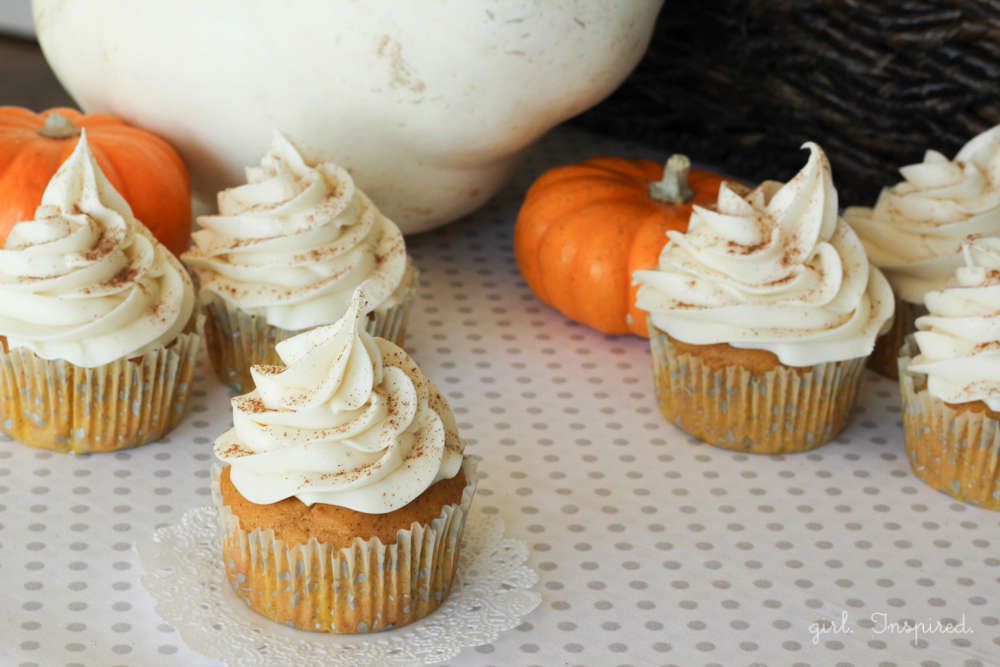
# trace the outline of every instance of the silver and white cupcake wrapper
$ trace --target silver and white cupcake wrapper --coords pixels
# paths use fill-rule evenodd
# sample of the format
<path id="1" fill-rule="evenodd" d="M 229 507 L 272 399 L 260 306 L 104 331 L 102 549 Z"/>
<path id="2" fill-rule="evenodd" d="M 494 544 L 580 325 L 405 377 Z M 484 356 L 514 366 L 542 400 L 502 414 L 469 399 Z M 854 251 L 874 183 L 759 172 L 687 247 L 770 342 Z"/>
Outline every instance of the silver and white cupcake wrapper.
<path id="1" fill-rule="evenodd" d="M 168 347 L 159 347 L 135 359 L 123 359 L 94 368 L 83 368 L 62 360 L 44 360 L 25 348 L 16 348 L 0 355 L 0 430 L 25 444 L 57 451 L 78 453 L 115 451 L 138 446 L 159 439 L 178 425 L 182 419 L 190 393 L 195 364 L 202 335 L 204 316 L 198 314 L 194 332 L 182 334 Z"/>
<path id="2" fill-rule="evenodd" d="M 351 547 L 337 549 L 313 539 L 306 544 L 290 544 L 275 538 L 272 530 L 245 531 L 222 498 L 219 478 L 226 465 L 216 463 L 212 469 L 212 496 L 218 513 L 220 535 L 228 578 L 236 594 L 249 606 L 271 619 L 304 630 L 341 633 L 369 633 L 400 626 L 422 618 L 435 609 L 448 594 L 459 556 L 462 533 L 477 484 L 476 470 L 478 458 L 466 456 L 462 465 L 468 483 L 459 504 L 444 506 L 440 517 L 425 526 L 415 523 L 407 530 L 399 530 L 395 544 L 382 544 L 378 538 L 366 540 L 357 537 Z"/>
<path id="3" fill-rule="evenodd" d="M 707 443 L 749 453 L 776 454 L 806 451 L 827 443 L 836 437 L 845 427 L 855 400 L 866 358 L 819 364 L 802 369 L 780 366 L 763 373 L 754 373 L 741 366 L 732 366 L 720 369 L 709 368 L 699 357 L 679 353 L 667 335 L 650 323 L 654 376 L 659 407 L 668 420 Z"/>
<path id="4" fill-rule="evenodd" d="M 1000 423 L 985 411 L 957 410 L 926 390 L 926 375 L 908 372 L 913 357 L 920 352 L 912 335 L 907 337 L 899 353 L 899 378 L 903 401 L 904 438 L 909 461 L 914 473 L 930 486 L 959 500 L 994 510 L 1000 510 Z"/>

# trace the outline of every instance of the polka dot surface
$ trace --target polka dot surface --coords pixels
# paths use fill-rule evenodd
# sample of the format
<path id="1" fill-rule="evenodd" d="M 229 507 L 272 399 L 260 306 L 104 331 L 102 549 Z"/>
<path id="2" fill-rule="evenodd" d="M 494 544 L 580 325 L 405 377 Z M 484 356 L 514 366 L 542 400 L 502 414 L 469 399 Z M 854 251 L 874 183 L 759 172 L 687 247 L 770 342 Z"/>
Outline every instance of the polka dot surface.
<path id="1" fill-rule="evenodd" d="M 1000 515 L 956 502 L 930 489 L 911 474 L 903 448 L 898 386 L 868 373 L 851 426 L 834 443 L 809 453 L 763 458 L 706 446 L 667 423 L 656 408 L 647 342 L 633 336 L 605 336 L 566 319 L 534 297 L 517 270 L 512 251 L 513 224 L 525 190 L 542 170 L 600 154 L 666 157 L 562 128 L 537 145 L 516 180 L 480 212 L 441 230 L 407 240 L 421 275 L 421 290 L 408 327 L 408 350 L 451 401 L 470 452 L 483 457 L 477 503 L 506 522 L 508 535 L 528 541 L 544 602 L 519 627 L 450 661 L 451 667 L 532 666 L 640 667 L 651 666 L 986 666 L 1000 663 Z M 0 442 L 0 666 L 165 667 L 213 665 L 186 647 L 175 630 L 158 618 L 139 580 L 141 571 L 131 543 L 178 519 L 191 507 L 208 504 L 212 440 L 230 425 L 229 393 L 216 379 L 202 356 L 189 414 L 181 426 L 160 443 L 112 455 L 65 456 Z"/>

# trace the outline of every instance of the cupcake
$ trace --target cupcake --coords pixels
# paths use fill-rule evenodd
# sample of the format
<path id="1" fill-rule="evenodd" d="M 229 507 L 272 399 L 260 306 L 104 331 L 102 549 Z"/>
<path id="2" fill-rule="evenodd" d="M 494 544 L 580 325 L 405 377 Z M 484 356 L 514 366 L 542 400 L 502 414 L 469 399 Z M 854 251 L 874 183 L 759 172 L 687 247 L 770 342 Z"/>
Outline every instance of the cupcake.
<path id="1" fill-rule="evenodd" d="M 408 258 L 402 234 L 355 185 L 347 171 L 329 162 L 308 162 L 288 139 L 275 129 L 271 148 L 258 168 L 247 168 L 247 184 L 221 192 L 218 197 L 219 215 L 200 216 L 197 220 L 202 229 L 193 233 L 194 246 L 181 257 L 198 278 L 200 299 L 208 316 L 206 333 L 211 361 L 220 379 L 236 391 L 247 392 L 253 388 L 249 367 L 279 363 L 274 350 L 276 343 L 316 327 L 333 324 L 347 312 L 354 289 L 367 280 L 366 294 L 374 306 L 365 323 L 371 333 L 403 345 L 408 314 L 415 292 L 418 277 Z"/>
<path id="2" fill-rule="evenodd" d="M 74 151 L 49 182 L 33 220 L 15 224 L 0 254 L 0 430 L 30 446 L 75 453 L 116 451 L 158 439 L 180 423 L 188 399 L 200 337 L 193 284 L 184 267 L 134 216 L 129 205 L 110 184 L 91 153 L 84 133 Z"/>
<path id="3" fill-rule="evenodd" d="M 837 199 L 827 158 L 816 144 L 806 143 L 811 155 L 805 167 L 786 185 L 769 180 L 748 193 L 723 183 L 715 208 L 694 207 L 687 233 L 671 232 L 656 269 L 635 272 L 638 308 L 647 310 L 658 404 L 668 420 L 708 443 L 751 453 L 783 453 L 803 451 L 828 443 L 845 427 L 857 392 L 863 365 L 880 331 L 890 323 L 893 310 L 892 291 L 882 274 L 868 263 L 863 247 L 854 232 L 838 216 Z"/>
<path id="4" fill-rule="evenodd" d="M 278 343 L 276 353 L 285 366 L 255 366 L 251 371 L 257 389 L 233 400 L 234 426 L 215 442 L 215 454 L 224 462 L 213 467 L 213 499 L 218 510 L 224 564 L 232 587 L 247 606 L 272 620 L 304 630 L 339 633 L 375 632 L 412 623 L 437 608 L 449 592 L 459 557 L 462 532 L 476 486 L 475 462 L 463 456 L 464 444 L 445 398 L 401 348 L 386 339 L 372 337 L 365 324 L 371 308 L 364 283 L 355 293 L 344 317 L 335 325 L 317 328 Z"/>
<path id="5" fill-rule="evenodd" d="M 907 338 L 900 353 L 899 374 L 904 406 L 904 436 L 909 459 L 915 474 L 932 487 L 957 499 L 1000 511 L 1000 239 L 993 237 L 971 237 L 962 244 L 963 265 L 957 269 L 953 287 L 926 293 L 924 302 L 930 314 L 916 319 L 917 332 Z"/>
<path id="6" fill-rule="evenodd" d="M 936 151 L 928 150 L 922 163 L 901 168 L 904 181 L 882 191 L 874 208 L 850 206 L 844 213 L 845 219 L 862 240 L 870 261 L 883 271 L 895 292 L 896 316 L 893 327 L 877 341 L 868 365 L 883 375 L 897 377 L 897 358 L 905 337 L 916 330 L 914 321 L 926 312 L 923 295 L 932 290 L 939 291 L 956 286 L 955 272 L 962 265 L 961 244 L 968 235 L 1000 235 L 1000 125 L 968 141 L 952 162 Z"/>

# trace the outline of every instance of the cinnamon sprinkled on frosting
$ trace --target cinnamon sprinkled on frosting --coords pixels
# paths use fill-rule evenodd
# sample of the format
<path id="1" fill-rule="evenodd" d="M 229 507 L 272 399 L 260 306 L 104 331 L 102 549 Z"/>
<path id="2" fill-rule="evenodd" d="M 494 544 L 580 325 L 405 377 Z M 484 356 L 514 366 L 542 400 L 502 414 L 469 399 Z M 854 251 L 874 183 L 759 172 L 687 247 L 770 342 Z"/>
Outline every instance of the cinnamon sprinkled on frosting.
<path id="1" fill-rule="evenodd" d="M 312 330 L 278 344 L 277 352 L 288 367 L 256 366 L 252 370 L 257 390 L 233 400 L 234 426 L 215 443 L 216 456 L 232 464 L 232 482 L 247 499 L 258 504 L 272 503 L 293 496 L 307 504 L 326 503 L 374 514 L 391 512 L 416 498 L 435 482 L 455 476 L 461 465 L 464 444 L 447 401 L 404 351 L 389 341 L 370 337 L 363 324 L 371 307 L 366 297 L 367 282 L 354 292 L 349 310 L 337 324 Z"/>
<path id="2" fill-rule="evenodd" d="M 193 234 L 195 244 L 182 258 L 198 276 L 204 294 L 218 296 L 249 313 L 264 316 L 269 324 L 288 330 L 298 330 L 331 324 L 346 312 L 353 291 L 362 281 L 369 281 L 367 292 L 375 307 L 388 308 L 404 300 L 413 283 L 412 269 L 408 269 L 404 239 L 395 224 L 383 216 L 343 169 L 331 163 L 309 164 L 289 140 L 275 130 L 270 152 L 262 159 L 260 168 L 247 168 L 248 184 L 219 193 L 219 215 L 198 217 L 203 229 Z"/>
<path id="3" fill-rule="evenodd" d="M 128 204 L 111 186 L 90 151 L 84 131 L 72 155 L 60 167 L 47 186 L 34 220 L 21 222 L 12 229 L 0 257 L 0 336 L 6 337 L 8 348 L 25 347 L 44 359 L 63 359 L 82 367 L 98 367 L 125 357 L 134 357 L 175 340 L 189 322 L 194 308 L 194 290 L 189 276 L 176 258 L 135 218 Z"/>
<path id="4" fill-rule="evenodd" d="M 870 261 L 882 270 L 899 298 L 914 304 L 921 304 L 925 293 L 956 286 L 955 273 L 964 264 L 961 250 L 962 240 L 971 235 L 1000 235 L 1000 124 L 971 139 L 952 160 L 936 151 L 928 150 L 922 163 L 901 167 L 902 182 L 882 190 L 874 207 L 849 207 L 843 216 L 861 238 Z"/>
<path id="5" fill-rule="evenodd" d="M 933 395 L 952 404 L 983 400 L 993 411 L 1000 411 L 1000 279 L 1000 238 L 971 236 L 963 242 L 961 254 L 965 264 L 956 271 L 956 287 L 926 293 L 924 300 L 930 314 L 916 320 L 918 332 L 914 335 L 920 352 L 911 362 L 908 372 L 927 374 L 927 390 Z"/>
<path id="6" fill-rule="evenodd" d="M 889 286 L 877 269 L 869 266 L 860 240 L 837 215 L 837 197 L 828 160 L 819 147 L 809 142 L 810 157 L 806 165 L 787 185 L 769 180 L 750 192 L 738 192 L 723 182 L 715 211 L 695 205 L 687 233 L 671 232 L 656 269 L 635 272 L 635 281 L 642 284 L 637 294 L 637 307 L 649 312 L 651 323 L 677 340 L 696 345 L 727 343 L 735 347 L 770 351 L 788 366 L 804 366 L 868 356 L 878 334 L 891 320 L 894 302 Z"/>

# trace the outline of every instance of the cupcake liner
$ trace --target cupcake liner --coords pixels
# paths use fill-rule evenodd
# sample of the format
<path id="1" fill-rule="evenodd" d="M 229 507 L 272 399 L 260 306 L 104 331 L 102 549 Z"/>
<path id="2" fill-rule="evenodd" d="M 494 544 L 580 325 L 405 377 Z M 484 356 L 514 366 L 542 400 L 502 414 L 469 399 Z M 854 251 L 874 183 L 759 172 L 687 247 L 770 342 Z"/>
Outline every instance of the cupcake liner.
<path id="1" fill-rule="evenodd" d="M 303 630 L 348 634 L 376 632 L 406 625 L 427 616 L 448 596 L 460 554 L 461 538 L 477 484 L 476 471 L 478 459 L 466 455 L 462 466 L 468 482 L 460 504 L 444 506 L 440 516 L 427 525 L 413 523 L 410 529 L 398 531 L 396 544 L 383 545 L 379 539 L 355 539 L 351 547 L 336 549 L 313 538 L 308 543 L 291 545 L 274 537 L 273 530 L 242 531 L 239 520 L 223 502 L 219 478 L 226 465 L 219 463 L 212 466 L 212 496 L 218 512 L 220 537 L 227 578 L 240 599 L 252 609 L 274 621 Z"/>
<path id="2" fill-rule="evenodd" d="M 906 337 L 916 331 L 915 320 L 920 317 L 929 314 L 924 304 L 916 304 L 905 301 L 896 296 L 893 324 L 889 331 L 876 339 L 874 350 L 868 360 L 868 367 L 882 375 L 894 379 L 898 379 L 898 361 L 900 348 L 904 343 Z"/>
<path id="3" fill-rule="evenodd" d="M 247 393 L 255 388 L 249 369 L 255 365 L 282 365 L 274 345 L 310 329 L 288 330 L 268 324 L 265 317 L 250 314 L 214 294 L 202 305 L 208 317 L 205 332 L 211 363 L 220 380 L 239 393 Z M 379 308 L 369 314 L 366 328 L 373 336 L 385 338 L 402 347 L 405 342 L 406 328 L 416 291 L 416 275 L 410 288 L 401 302 L 389 308 Z"/>
<path id="4" fill-rule="evenodd" d="M 919 352 L 913 336 L 909 335 L 899 353 L 898 366 L 903 405 L 904 439 L 912 471 L 928 485 L 959 500 L 992 510 L 1000 510 L 1000 423 L 986 411 L 976 412 L 949 405 L 926 389 L 925 375 L 907 372 L 912 358 Z"/>
<path id="5" fill-rule="evenodd" d="M 44 360 L 23 346 L 0 354 L 0 430 L 26 445 L 62 452 L 109 452 L 139 446 L 160 438 L 181 423 L 188 400 L 205 317 L 198 314 L 192 333 L 183 333 L 168 346 L 157 348 L 136 359 L 122 359 L 96 368 L 83 368 L 64 360 Z"/>
<path id="6" fill-rule="evenodd" d="M 780 454 L 806 451 L 828 443 L 842 431 L 847 422 L 856 397 L 865 361 L 864 357 L 800 368 L 780 366 L 764 373 L 755 373 L 741 366 L 714 369 L 705 365 L 700 358 L 687 354 L 679 354 L 667 335 L 650 323 L 655 386 L 660 410 L 670 422 L 708 443 L 747 453 Z"/>

